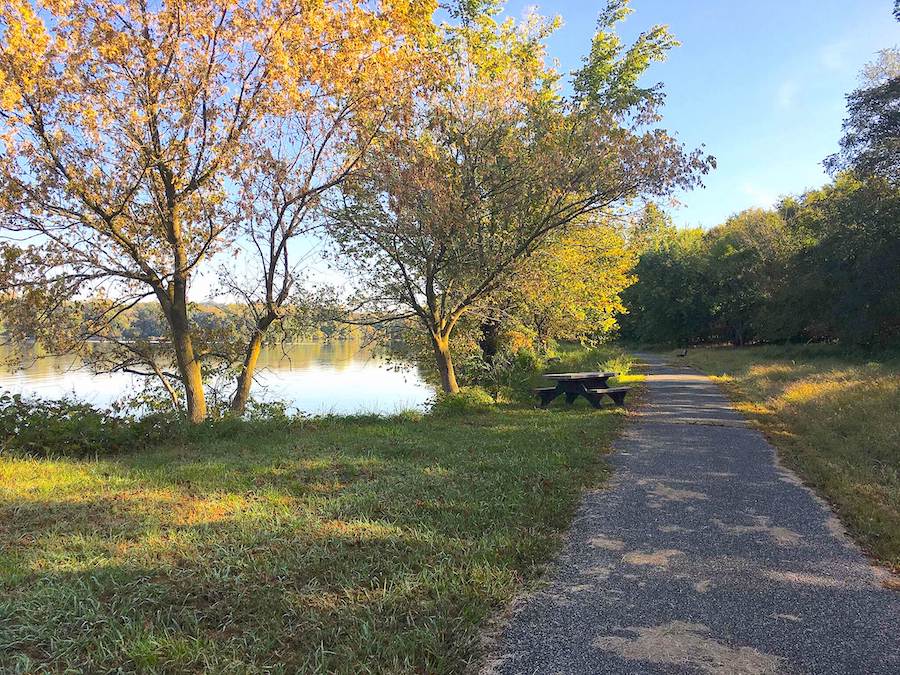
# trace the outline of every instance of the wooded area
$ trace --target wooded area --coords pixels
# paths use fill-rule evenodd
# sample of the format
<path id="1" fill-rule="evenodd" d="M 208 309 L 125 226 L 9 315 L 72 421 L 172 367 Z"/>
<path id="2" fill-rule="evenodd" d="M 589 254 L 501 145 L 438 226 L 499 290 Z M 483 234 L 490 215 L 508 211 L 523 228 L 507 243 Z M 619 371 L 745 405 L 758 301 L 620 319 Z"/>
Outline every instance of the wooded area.
<path id="1" fill-rule="evenodd" d="M 900 192 L 878 176 L 861 179 L 851 173 L 841 173 L 831 184 L 796 197 L 785 197 L 774 210 L 753 209 L 737 214 L 712 230 L 676 230 L 658 212 L 652 212 L 641 235 L 647 237 L 632 273 L 638 281 L 622 295 L 629 313 L 622 317 L 622 336 L 644 343 L 689 345 L 704 342 L 731 342 L 739 346 L 753 342 L 838 341 L 851 346 L 882 347 L 895 346 L 900 335 L 900 253 Z"/>

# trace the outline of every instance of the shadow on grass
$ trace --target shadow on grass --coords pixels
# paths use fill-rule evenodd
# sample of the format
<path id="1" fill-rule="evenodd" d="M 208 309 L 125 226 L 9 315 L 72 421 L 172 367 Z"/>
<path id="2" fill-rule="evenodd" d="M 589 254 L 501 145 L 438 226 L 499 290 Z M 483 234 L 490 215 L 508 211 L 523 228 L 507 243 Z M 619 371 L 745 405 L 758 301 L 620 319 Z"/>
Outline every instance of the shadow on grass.
<path id="1" fill-rule="evenodd" d="M 27 462 L 28 480 L 0 491 L 0 590 L 0 669 L 195 670 L 373 672 L 458 670 L 473 655 L 479 625 L 552 555 L 584 485 L 593 485 L 605 471 L 598 458 L 618 427 L 622 414 L 581 409 L 546 411 L 501 406 L 497 411 L 460 420 L 378 420 L 320 423 L 297 433 L 288 430 L 260 437 L 247 434 L 198 441 L 192 446 L 97 461 Z M 6 457 L 5 473 L 25 472 L 26 464 Z"/>

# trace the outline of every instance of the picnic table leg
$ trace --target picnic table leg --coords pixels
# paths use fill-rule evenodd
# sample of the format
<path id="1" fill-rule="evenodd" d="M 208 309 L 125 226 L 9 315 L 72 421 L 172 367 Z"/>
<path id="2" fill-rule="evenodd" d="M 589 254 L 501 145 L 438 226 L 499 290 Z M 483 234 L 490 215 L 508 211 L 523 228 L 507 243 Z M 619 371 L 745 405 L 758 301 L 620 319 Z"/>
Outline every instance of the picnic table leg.
<path id="1" fill-rule="evenodd" d="M 547 408 L 550 404 L 559 394 L 559 390 L 554 390 L 550 391 L 543 391 L 539 392 L 540 402 L 540 408 Z"/>
<path id="2" fill-rule="evenodd" d="M 586 398 L 593 408 L 597 409 L 601 408 L 602 404 L 602 394 L 593 393 L 589 392 L 586 392 L 582 395 Z"/>
<path id="3" fill-rule="evenodd" d="M 626 397 L 626 392 L 623 391 L 619 392 L 610 392 L 608 395 L 612 398 L 614 402 L 617 406 L 624 407 L 625 395 Z"/>
<path id="4" fill-rule="evenodd" d="M 569 405 L 573 404 L 579 394 L 576 392 L 566 392 L 565 395 L 566 404 Z"/>

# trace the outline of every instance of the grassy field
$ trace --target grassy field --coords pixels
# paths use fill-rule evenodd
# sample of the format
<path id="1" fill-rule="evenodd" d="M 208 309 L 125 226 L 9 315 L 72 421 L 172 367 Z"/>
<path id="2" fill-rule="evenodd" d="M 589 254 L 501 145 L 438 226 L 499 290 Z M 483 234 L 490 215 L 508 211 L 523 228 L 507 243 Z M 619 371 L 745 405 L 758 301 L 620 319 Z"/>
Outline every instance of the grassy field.
<path id="1" fill-rule="evenodd" d="M 755 418 L 778 449 L 782 460 L 832 504 L 849 531 L 867 552 L 896 571 L 900 571 L 900 358 L 896 355 L 868 356 L 843 353 L 833 347 L 812 345 L 792 347 L 700 348 L 690 350 L 685 360 L 723 383 L 744 412 Z"/>
<path id="2" fill-rule="evenodd" d="M 91 460 L 31 458 L 0 453 L 0 671 L 169 672 L 459 672 L 477 655 L 480 629 L 554 554 L 583 488 L 602 483 L 607 470 L 601 456 L 625 418 L 620 410 L 593 411 L 581 403 L 570 409 L 535 410 L 523 405 L 503 405 L 453 414 L 308 420 L 285 427 L 251 423 L 175 446 Z"/>

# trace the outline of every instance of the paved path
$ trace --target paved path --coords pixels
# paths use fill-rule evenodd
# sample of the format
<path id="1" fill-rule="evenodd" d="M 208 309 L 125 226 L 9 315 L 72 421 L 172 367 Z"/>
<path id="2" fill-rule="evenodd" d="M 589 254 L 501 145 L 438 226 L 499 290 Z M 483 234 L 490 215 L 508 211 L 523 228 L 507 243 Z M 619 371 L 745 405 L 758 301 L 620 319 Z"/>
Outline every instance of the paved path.
<path id="1" fill-rule="evenodd" d="M 547 586 L 517 605 L 485 673 L 605 673 L 852 674 L 900 673 L 900 592 L 887 590 L 878 583 L 879 576 L 846 538 L 826 507 L 776 463 L 773 447 L 734 410 L 714 383 L 688 369 L 667 366 L 649 356 L 648 399 L 615 447 L 613 482 L 605 489 L 586 494 L 558 564 Z"/>

